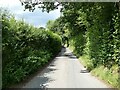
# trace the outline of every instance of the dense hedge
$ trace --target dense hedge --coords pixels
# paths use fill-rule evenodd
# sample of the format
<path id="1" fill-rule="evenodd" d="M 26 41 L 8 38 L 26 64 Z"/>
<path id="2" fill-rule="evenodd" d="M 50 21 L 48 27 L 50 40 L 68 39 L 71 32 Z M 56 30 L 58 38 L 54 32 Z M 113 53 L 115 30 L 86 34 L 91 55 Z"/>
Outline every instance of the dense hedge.
<path id="1" fill-rule="evenodd" d="M 3 14 L 2 15 L 2 58 L 3 63 L 2 66 L 2 79 L 3 87 L 8 87 L 8 86 L 16 83 L 22 81 L 20 80 L 24 80 L 26 76 L 34 72 L 39 68 L 41 67 L 46 63 L 55 55 L 60 51 L 61 47 L 61 40 L 59 36 L 49 31 L 41 30 L 30 25 L 25 23 L 24 21 L 19 21 L 15 20 L 15 18 L 10 15 L 6 15 L 5 13 Z"/>
<path id="2" fill-rule="evenodd" d="M 84 54 L 88 55 L 93 65 L 93 66 L 91 69 L 96 67 L 100 65 L 104 65 L 105 67 L 110 68 L 115 64 L 119 64 L 120 56 L 120 34 L 120 19 L 119 9 L 116 3 L 112 2 L 114 3 L 69 3 L 68 6 L 63 11 L 64 18 L 68 24 L 69 30 L 71 34 L 71 41 L 73 40 L 72 44 L 75 48 L 74 51 L 78 56 L 82 56 Z M 74 43 L 76 44 L 73 44 Z"/>

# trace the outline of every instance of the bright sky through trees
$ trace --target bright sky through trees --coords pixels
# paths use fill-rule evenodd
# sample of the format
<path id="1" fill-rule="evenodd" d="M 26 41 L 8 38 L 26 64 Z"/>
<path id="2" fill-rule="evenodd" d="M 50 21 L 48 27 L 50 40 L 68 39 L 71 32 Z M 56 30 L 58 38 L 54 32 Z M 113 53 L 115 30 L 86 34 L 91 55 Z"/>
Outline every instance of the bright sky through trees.
<path id="1" fill-rule="evenodd" d="M 24 7 L 22 6 L 21 5 L 20 1 L 18 0 L 0 0 L 0 7 L 2 7 L 8 9 L 11 13 L 15 15 L 16 19 L 24 19 L 26 22 L 38 27 L 40 26 L 45 27 L 47 22 L 49 21 L 47 20 L 54 20 L 60 16 L 60 9 L 49 12 L 51 13 L 43 12 L 39 9 L 37 9 L 33 12 L 29 12 L 28 10 L 24 11 Z"/>

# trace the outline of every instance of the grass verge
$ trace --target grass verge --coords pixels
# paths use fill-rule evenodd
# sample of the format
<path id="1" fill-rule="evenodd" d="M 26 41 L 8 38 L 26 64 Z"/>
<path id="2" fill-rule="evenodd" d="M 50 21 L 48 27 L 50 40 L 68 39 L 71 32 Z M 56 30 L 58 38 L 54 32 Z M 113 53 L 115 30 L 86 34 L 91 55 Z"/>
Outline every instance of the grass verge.
<path id="1" fill-rule="evenodd" d="M 80 57 L 79 58 L 80 62 L 85 66 L 89 69 L 87 70 L 90 70 L 92 75 L 96 76 L 97 77 L 101 80 L 105 81 L 105 83 L 106 83 L 113 87 L 114 88 L 119 88 L 119 90 L 120 90 L 119 83 L 119 79 L 118 81 L 119 76 L 118 71 L 118 65 L 114 65 L 109 69 L 108 69 L 102 65 L 99 66 L 95 68 L 94 69 L 91 61 L 88 57 L 89 56 L 84 55 Z"/>
<path id="2" fill-rule="evenodd" d="M 106 82 L 115 88 L 118 88 L 118 73 L 112 71 L 113 68 L 115 71 L 116 67 L 117 66 L 112 66 L 114 67 L 110 69 L 110 70 L 101 65 L 102 66 L 100 66 L 96 68 L 91 71 L 92 75 L 94 75 L 98 77 Z"/>

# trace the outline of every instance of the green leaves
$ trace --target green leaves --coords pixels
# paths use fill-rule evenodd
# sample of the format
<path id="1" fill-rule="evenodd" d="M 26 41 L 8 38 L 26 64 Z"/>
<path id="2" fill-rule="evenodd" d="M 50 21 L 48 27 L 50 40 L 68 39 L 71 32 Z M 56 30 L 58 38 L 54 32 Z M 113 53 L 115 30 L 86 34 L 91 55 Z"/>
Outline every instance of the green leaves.
<path id="1" fill-rule="evenodd" d="M 92 66 L 92 67 L 91 70 L 102 64 L 103 65 L 109 69 L 114 65 L 119 65 L 120 57 L 120 35 L 120 16 L 119 11 L 116 6 L 115 3 L 99 3 L 95 2 L 97 3 L 66 3 L 65 6 L 62 11 L 63 13 L 63 18 L 65 19 L 65 23 L 67 23 L 67 27 L 65 27 L 69 30 L 71 44 L 74 48 L 74 52 L 78 57 L 82 55 L 87 54 L 87 55 L 91 61 L 90 62 Z M 91 67 L 89 64 L 87 68 Z"/>
<path id="2" fill-rule="evenodd" d="M 15 18 L 10 16 L 10 18 L 9 19 L 7 15 L 5 16 L 3 16 L 2 27 L 3 37 L 2 38 L 2 57 L 3 62 L 2 66 L 3 78 L 3 87 L 8 87 L 13 84 L 15 84 L 25 79 L 27 75 L 29 75 L 33 73 L 39 68 L 46 64 L 50 59 L 60 51 L 61 47 L 61 38 L 57 35 L 53 33 L 50 31 L 45 31 L 43 28 L 42 30 L 34 27 L 28 24 L 23 21 L 19 21 L 15 20 Z"/>

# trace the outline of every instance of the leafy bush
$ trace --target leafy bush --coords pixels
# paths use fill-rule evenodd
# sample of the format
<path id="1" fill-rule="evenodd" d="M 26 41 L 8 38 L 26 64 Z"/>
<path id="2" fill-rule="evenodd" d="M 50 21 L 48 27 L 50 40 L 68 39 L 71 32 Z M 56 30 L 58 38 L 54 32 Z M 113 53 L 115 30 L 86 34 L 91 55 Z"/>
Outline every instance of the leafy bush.
<path id="1" fill-rule="evenodd" d="M 18 21 L 11 15 L 6 15 L 6 13 L 3 13 L 2 16 L 2 36 L 2 57 L 3 62 L 2 66 L 3 71 L 2 69 L 3 78 L 2 76 L 3 87 L 8 87 L 8 86 L 19 82 L 25 78 L 28 75 L 34 72 L 45 64 L 59 52 L 61 48 L 61 40 L 59 36 L 49 31 L 42 30 L 34 27 L 28 24 L 23 21 Z"/>

